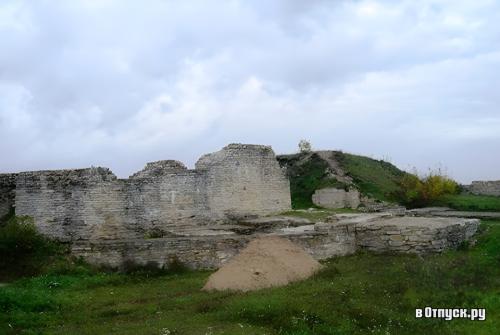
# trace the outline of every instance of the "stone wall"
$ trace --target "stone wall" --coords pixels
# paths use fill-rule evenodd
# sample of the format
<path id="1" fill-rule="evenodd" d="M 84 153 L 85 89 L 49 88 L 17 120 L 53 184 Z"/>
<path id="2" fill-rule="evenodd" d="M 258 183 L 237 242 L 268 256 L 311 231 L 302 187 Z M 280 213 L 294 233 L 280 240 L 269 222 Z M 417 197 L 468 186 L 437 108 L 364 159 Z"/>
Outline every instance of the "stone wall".
<path id="1" fill-rule="evenodd" d="M 356 225 L 356 243 L 358 247 L 378 252 L 389 252 L 387 251 L 417 253 L 440 252 L 446 249 L 455 248 L 459 246 L 462 242 L 469 240 L 476 231 L 479 225 L 479 220 L 475 219 L 447 218 L 398 217 L 368 222 L 364 222 Z"/>
<path id="2" fill-rule="evenodd" d="M 277 161 L 273 151 L 270 146 L 231 144 L 220 151 L 202 156 L 196 164 L 196 170 L 205 171 L 206 175 L 208 205 L 213 215 L 221 217 L 230 217 L 239 218 L 251 215 L 263 215 L 280 212 L 291 209 L 290 190 L 289 181 Z"/>
<path id="3" fill-rule="evenodd" d="M 82 257 L 91 263 L 116 268 L 132 265 L 145 265 L 168 268 L 173 262 L 179 262 L 192 269 L 216 269 L 236 254 L 251 240 L 263 234 L 241 235 L 237 234 L 227 235 L 213 235 L 174 237 L 146 239 L 108 240 L 83 241 L 74 243 L 72 249 L 74 255 Z M 329 228 L 312 229 L 306 232 L 289 233 L 279 232 L 271 234 L 286 238 L 301 246 L 315 258 L 320 260 L 336 256 L 351 254 L 356 250 L 354 230 L 350 229 L 345 225 L 330 226 Z"/>
<path id="4" fill-rule="evenodd" d="M 500 181 L 473 181 L 470 185 L 466 187 L 467 190 L 473 194 L 482 195 L 500 196 Z"/>
<path id="5" fill-rule="evenodd" d="M 15 207 L 16 215 L 20 216 L 25 215 L 33 217 L 35 224 L 40 232 L 50 237 L 65 241 L 106 237 L 113 238 L 123 235 L 132 235 L 134 225 L 133 218 L 127 216 L 127 198 L 125 182 L 117 180 L 116 176 L 106 168 L 90 168 L 88 169 L 27 172 L 19 173 L 16 179 L 16 190 Z"/>
<path id="6" fill-rule="evenodd" d="M 345 189 L 329 188 L 317 189 L 312 196 L 312 200 L 315 205 L 326 208 L 357 208 L 360 204 L 360 192 L 354 189 L 347 191 L 343 190 Z"/>
<path id="7" fill-rule="evenodd" d="M 13 209 L 15 198 L 15 192 L 16 174 L 0 174 L 0 219 L 4 218 Z"/>
<path id="8" fill-rule="evenodd" d="M 152 235 L 159 236 L 182 236 L 205 225 L 241 217 L 271 214 L 291 209 L 289 183 L 278 163 L 271 148 L 266 146 L 232 144 L 215 153 L 203 156 L 197 163 L 195 170 L 188 170 L 182 163 L 174 161 L 149 162 L 146 168 L 127 179 L 119 179 L 107 168 L 94 168 L 75 170 L 24 172 L 17 175 L 15 194 L 16 215 L 27 215 L 33 217 L 38 228 L 45 235 L 65 241 L 108 239 L 139 239 Z"/>
<path id="9" fill-rule="evenodd" d="M 457 247 L 463 242 L 471 239 L 478 227 L 479 220 L 471 219 L 449 218 L 395 217 L 388 213 L 374 214 L 359 214 L 345 215 L 331 222 L 302 222 L 306 225 L 279 228 L 288 218 L 278 217 L 262 218 L 251 222 L 260 226 L 255 228 L 267 232 L 255 232 L 244 234 L 230 231 L 231 225 L 222 225 L 225 230 L 219 230 L 215 227 L 191 236 L 183 236 L 143 239 L 76 241 L 72 246 L 73 253 L 84 258 L 91 263 L 117 268 L 125 267 L 129 265 L 145 265 L 168 268 L 173 262 L 179 262 L 193 269 L 213 269 L 219 267 L 236 254 L 251 240 L 263 236 L 278 236 L 286 238 L 302 247 L 317 260 L 352 254 L 361 248 L 377 252 L 429 253 Z M 298 223 L 297 219 L 289 221 Z M 261 229 L 267 227 L 272 229 Z"/>

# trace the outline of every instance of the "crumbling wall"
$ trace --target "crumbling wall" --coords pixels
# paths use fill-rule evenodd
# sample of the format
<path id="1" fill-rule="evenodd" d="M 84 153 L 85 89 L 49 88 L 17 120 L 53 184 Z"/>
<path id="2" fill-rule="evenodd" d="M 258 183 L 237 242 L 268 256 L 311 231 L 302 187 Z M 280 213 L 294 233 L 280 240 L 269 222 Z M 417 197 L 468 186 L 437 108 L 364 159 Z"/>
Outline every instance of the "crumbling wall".
<path id="1" fill-rule="evenodd" d="M 288 239 L 305 249 L 313 257 L 318 260 L 355 253 L 358 249 L 365 249 L 376 252 L 420 253 L 434 253 L 457 247 L 462 243 L 471 239 L 478 227 L 480 220 L 457 218 L 435 218 L 395 217 L 388 213 L 381 213 L 380 215 L 360 214 L 339 218 L 339 221 L 323 222 L 288 228 L 276 228 L 266 233 L 255 232 L 250 234 L 243 234 L 226 231 L 225 232 L 213 230 L 210 234 L 146 239 L 98 240 L 73 243 L 73 253 L 84 258 L 91 263 L 120 268 L 129 265 L 147 265 L 167 268 L 175 261 L 194 269 L 213 269 L 219 267 L 236 254 L 251 240 L 263 236 L 277 236 Z M 270 218 L 268 223 L 263 217 L 259 225 L 269 226 L 276 223 L 276 218 Z"/>
<path id="2" fill-rule="evenodd" d="M 206 176 L 205 172 L 185 169 L 151 177 L 133 177 L 125 181 L 128 203 L 128 216 L 133 217 L 138 227 L 142 229 L 144 237 L 150 235 L 163 236 L 181 235 L 202 225 L 206 225 L 212 221 L 211 213 L 207 199 Z"/>
<path id="3" fill-rule="evenodd" d="M 288 181 L 275 158 L 272 148 L 265 146 L 232 144 L 215 153 L 206 155 L 200 159 L 195 170 L 188 170 L 182 163 L 175 161 L 163 161 L 148 163 L 144 170 L 138 172 L 128 179 L 119 179 L 107 168 L 94 168 L 74 170 L 23 172 L 16 177 L 15 203 L 17 215 L 27 215 L 33 217 L 36 225 L 43 234 L 63 241 L 138 238 L 189 235 L 192 231 L 214 222 L 252 215 L 266 215 L 290 209 L 290 197 Z"/>
<path id="4" fill-rule="evenodd" d="M 263 215 L 285 211 L 291 209 L 290 190 L 289 181 L 277 161 L 273 151 L 270 146 L 236 144 L 230 144 L 220 151 L 201 157 L 196 164 L 196 169 L 207 172 L 207 191 L 209 206 L 213 215 L 220 217 L 242 217 L 250 215 Z"/>
<path id="5" fill-rule="evenodd" d="M 500 180 L 498 181 L 473 181 L 470 185 L 466 187 L 468 191 L 474 194 L 481 195 L 483 195 L 500 196 Z"/>
<path id="6" fill-rule="evenodd" d="M 50 171 L 27 172 L 19 173 L 16 179 L 16 197 L 15 201 L 16 215 L 26 215 L 34 218 L 35 223 L 40 232 L 50 237 L 65 241 L 96 238 L 116 238 L 122 236 L 134 236 L 133 222 L 126 214 L 127 201 L 124 182 L 117 180 L 116 176 L 108 169 L 102 168 L 90 168 L 86 169 Z"/>
<path id="7" fill-rule="evenodd" d="M 78 242 L 73 244 L 72 251 L 74 255 L 82 257 L 91 263 L 116 268 L 132 265 L 152 266 L 162 268 L 168 268 L 173 262 L 179 262 L 192 269 L 216 269 L 234 256 L 258 235 L 234 235 L 203 235 L 146 239 L 108 240 L 97 240 L 84 243 Z M 343 224 L 319 230 L 299 233 L 278 233 L 272 234 L 288 239 L 302 247 L 316 259 L 320 260 L 336 256 L 351 254 L 355 252 L 356 248 L 354 231 Z"/>
<path id="8" fill-rule="evenodd" d="M 358 247 L 377 252 L 386 252 L 390 251 L 399 252 L 419 253 L 440 252 L 446 249 L 458 247 L 462 242 L 467 241 L 474 235 L 479 225 L 479 219 L 447 218 L 399 217 L 397 218 L 383 219 L 378 221 L 364 222 L 356 225 L 356 243 Z"/>
<path id="9" fill-rule="evenodd" d="M 13 208 L 15 200 L 15 186 L 16 174 L 0 174 L 0 219 L 1 219 L 7 216 Z"/>
<path id="10" fill-rule="evenodd" d="M 130 179 L 148 178 L 165 176 L 166 175 L 179 172 L 183 172 L 187 170 L 186 166 L 181 162 L 174 160 L 163 160 L 161 161 L 151 162 L 147 163 L 146 167 L 143 170 L 139 171 L 131 176 Z"/>

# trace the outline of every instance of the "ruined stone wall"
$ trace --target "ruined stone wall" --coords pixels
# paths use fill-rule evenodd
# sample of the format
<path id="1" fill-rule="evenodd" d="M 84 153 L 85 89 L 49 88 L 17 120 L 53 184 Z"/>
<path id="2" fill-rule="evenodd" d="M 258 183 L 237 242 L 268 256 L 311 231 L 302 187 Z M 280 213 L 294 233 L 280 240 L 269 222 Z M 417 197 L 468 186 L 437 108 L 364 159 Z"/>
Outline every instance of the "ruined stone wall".
<path id="1" fill-rule="evenodd" d="M 479 225 L 479 220 L 475 219 L 447 218 L 433 218 L 432 220 L 422 217 L 417 218 L 405 217 L 383 219 L 378 221 L 361 223 L 356 225 L 356 243 L 358 247 L 378 252 L 386 252 L 390 251 L 399 252 L 419 253 L 440 252 L 446 249 L 458 247 L 460 243 L 467 241 L 473 236 Z"/>
<path id="2" fill-rule="evenodd" d="M 14 205 L 15 197 L 15 186 L 16 174 L 0 174 L 0 219 L 4 218 L 12 209 Z"/>
<path id="3" fill-rule="evenodd" d="M 218 267 L 241 250 L 249 241 L 249 236 L 236 236 L 232 237 L 222 236 L 181 236 L 175 237 L 144 239 L 106 240 L 97 240 L 81 242 L 77 242 L 72 245 L 72 253 L 78 257 L 82 257 L 91 264 L 101 265 L 116 268 L 122 268 L 129 265 L 136 266 L 149 266 L 161 268 L 167 268 L 174 262 L 180 263 L 192 269 L 213 269 Z"/>
<path id="4" fill-rule="evenodd" d="M 83 239 L 90 239 L 103 236 L 110 238 L 127 235 L 133 237 L 133 222 L 126 215 L 127 202 L 124 182 L 118 180 L 108 169 L 100 168 L 90 168 L 88 169 L 52 171 L 24 172 L 17 175 L 16 182 L 16 215 L 26 215 L 34 218 L 35 223 L 40 232 L 50 237 L 65 241 Z"/>
<path id="5" fill-rule="evenodd" d="M 258 214 L 262 215 L 285 211 L 291 209 L 291 203 L 288 180 L 278 163 L 270 146 L 230 144 L 221 151 L 203 156 L 196 164 L 196 170 L 207 171 L 207 192 L 209 204 L 213 214 L 222 217 L 239 217 Z"/>
<path id="6" fill-rule="evenodd" d="M 458 247 L 462 242 L 470 240 L 478 228 L 479 220 L 473 219 L 449 218 L 395 217 L 388 213 L 380 213 L 379 215 L 357 214 L 344 218 L 339 221 L 310 223 L 302 226 L 283 228 L 275 227 L 269 231 L 244 234 L 227 231 L 213 230 L 211 234 L 200 234 L 192 236 L 185 236 L 141 239 L 79 241 L 73 244 L 73 254 L 84 258 L 91 263 L 117 268 L 121 268 L 130 265 L 145 265 L 168 268 L 173 262 L 179 262 L 193 269 L 213 269 L 219 267 L 234 256 L 253 239 L 263 236 L 277 236 L 288 239 L 305 249 L 311 256 L 318 260 L 327 259 L 332 257 L 352 254 L 361 249 L 379 252 L 419 253 L 441 252 L 446 249 Z M 263 218 L 258 221 L 259 226 L 267 226 L 279 223 L 276 218 L 270 218 L 268 222 Z"/>
<path id="7" fill-rule="evenodd" d="M 467 190 L 473 194 L 482 195 L 500 196 L 500 181 L 473 181 L 470 185 L 466 187 Z"/>
<path id="8" fill-rule="evenodd" d="M 180 171 L 170 172 L 160 176 L 150 177 L 133 177 L 125 181 L 127 186 L 126 190 L 128 201 L 128 215 L 134 219 L 136 223 L 142 230 L 144 236 L 151 234 L 159 234 L 163 236 L 181 235 L 199 227 L 212 222 L 211 210 L 208 205 L 206 179 L 206 172 L 185 169 Z"/>
<path id="9" fill-rule="evenodd" d="M 219 267 L 235 255 L 258 235 L 214 235 L 174 237 L 146 239 L 108 240 L 98 240 L 86 242 L 78 242 L 73 244 L 72 251 L 74 255 L 82 257 L 92 264 L 104 265 L 109 267 L 118 268 L 129 265 L 147 265 L 162 268 L 167 268 L 174 262 L 179 262 L 192 269 L 214 269 Z M 355 252 L 356 248 L 354 230 L 349 229 L 344 224 L 307 232 L 286 234 L 273 234 L 288 239 L 302 247 L 316 259 L 320 260 L 336 256 L 351 254 Z"/>
<path id="10" fill-rule="evenodd" d="M 33 217 L 38 228 L 45 235 L 65 241 L 83 240 L 144 238 L 150 236 L 183 236 L 214 222 L 252 215 L 272 214 L 290 209 L 289 184 L 270 147 L 262 146 L 233 144 L 216 153 L 206 155 L 199 160 L 195 170 L 188 170 L 182 163 L 174 161 L 161 161 L 148 164 L 145 169 L 126 179 L 119 179 L 107 168 L 94 168 L 74 170 L 23 172 L 16 177 L 15 201 L 16 215 L 27 215 Z"/>

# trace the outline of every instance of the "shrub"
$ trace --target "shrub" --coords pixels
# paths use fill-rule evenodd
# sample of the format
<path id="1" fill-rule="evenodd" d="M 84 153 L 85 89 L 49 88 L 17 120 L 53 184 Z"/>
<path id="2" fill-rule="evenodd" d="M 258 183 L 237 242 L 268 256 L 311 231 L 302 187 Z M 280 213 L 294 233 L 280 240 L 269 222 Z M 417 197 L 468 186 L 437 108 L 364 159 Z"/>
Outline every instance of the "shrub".
<path id="1" fill-rule="evenodd" d="M 4 276 L 8 276 L 15 277 L 21 275 L 30 275 L 36 273 L 51 260 L 55 256 L 64 254 L 67 250 L 64 246 L 48 239 L 38 233 L 30 217 L 11 217 L 6 223 L 0 226 L 0 273 Z"/>
<path id="2" fill-rule="evenodd" d="M 165 236 L 165 232 L 160 229 L 155 227 L 150 230 L 146 232 L 145 237 L 147 239 L 161 238 Z"/>
<path id="3" fill-rule="evenodd" d="M 433 203 L 443 196 L 447 195 L 456 194 L 459 192 L 459 184 L 442 173 L 440 169 L 436 171 L 432 171 L 427 175 L 420 179 L 416 174 L 408 174 L 403 177 L 400 183 L 401 189 L 396 193 L 396 197 L 404 204 L 411 207 L 420 207 L 432 204 Z"/>

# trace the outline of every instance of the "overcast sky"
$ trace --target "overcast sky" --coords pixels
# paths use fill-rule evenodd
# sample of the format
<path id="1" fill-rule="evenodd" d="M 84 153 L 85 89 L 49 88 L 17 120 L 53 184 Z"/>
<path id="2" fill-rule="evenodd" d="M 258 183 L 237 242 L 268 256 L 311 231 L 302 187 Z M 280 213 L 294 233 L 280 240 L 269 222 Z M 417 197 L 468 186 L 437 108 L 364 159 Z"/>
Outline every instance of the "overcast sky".
<path id="1" fill-rule="evenodd" d="M 479 179 L 500 179 L 500 5 L 498 1 L 479 0 L 421 1 L 268 1 L 125 1 L 121 0 L 23 1 L 1 0 L 0 8 L 0 172 L 102 166 L 110 167 L 119 177 L 125 177 L 142 168 L 148 160 L 177 159 L 192 167 L 201 154 L 217 150 L 231 142 L 270 144 L 278 154 L 294 152 L 300 139 L 308 139 L 315 149 L 337 149 L 388 160 L 404 169 L 445 168 L 451 176 L 463 182 Z"/>

